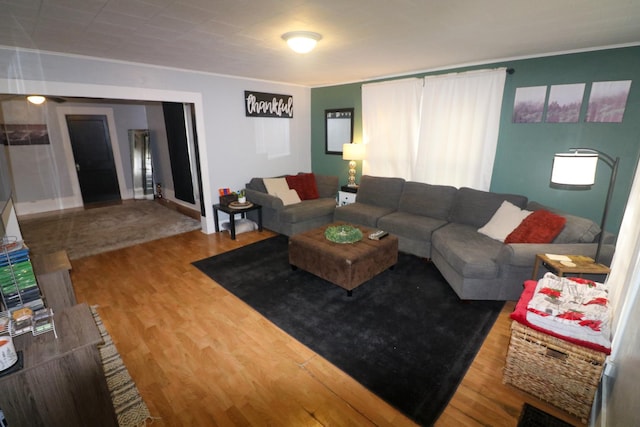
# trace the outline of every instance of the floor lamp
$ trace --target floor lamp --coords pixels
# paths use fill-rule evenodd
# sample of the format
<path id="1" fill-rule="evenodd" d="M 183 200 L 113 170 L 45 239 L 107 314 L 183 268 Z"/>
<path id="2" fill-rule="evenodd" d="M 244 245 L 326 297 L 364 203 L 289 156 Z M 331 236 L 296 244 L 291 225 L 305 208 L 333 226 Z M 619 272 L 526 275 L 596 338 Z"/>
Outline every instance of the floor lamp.
<path id="1" fill-rule="evenodd" d="M 617 174 L 617 170 L 619 161 L 619 157 L 613 158 L 602 152 L 594 149 L 584 148 L 570 148 L 568 153 L 556 153 L 554 157 L 551 179 L 551 183 L 573 186 L 591 187 L 595 182 L 595 177 L 598 159 L 609 165 L 612 169 L 601 225 L 601 230 L 594 262 L 599 263 L 601 249 L 604 239 L 606 221 Z"/>

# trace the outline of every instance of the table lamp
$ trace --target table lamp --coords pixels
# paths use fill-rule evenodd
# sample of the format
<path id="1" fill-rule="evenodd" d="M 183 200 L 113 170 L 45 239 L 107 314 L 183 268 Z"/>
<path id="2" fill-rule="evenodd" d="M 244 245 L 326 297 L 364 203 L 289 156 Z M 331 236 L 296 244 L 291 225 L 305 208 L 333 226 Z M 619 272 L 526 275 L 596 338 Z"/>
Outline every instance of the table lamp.
<path id="1" fill-rule="evenodd" d="M 552 183 L 571 186 L 590 187 L 595 183 L 595 177 L 598 160 L 601 160 L 612 168 L 609 186 L 602 216 L 601 230 L 594 262 L 598 263 L 604 238 L 605 231 L 604 231 L 610 203 L 617 174 L 617 170 L 619 161 L 619 157 L 613 158 L 604 153 L 594 149 L 584 148 L 570 148 L 570 153 L 556 153 L 554 157 L 551 179 Z"/>
<path id="2" fill-rule="evenodd" d="M 365 156 L 365 148 L 364 144 L 358 144 L 348 143 L 343 145 L 343 160 L 349 160 L 348 187 L 358 187 L 355 180 L 356 172 L 356 160 L 364 160 Z"/>

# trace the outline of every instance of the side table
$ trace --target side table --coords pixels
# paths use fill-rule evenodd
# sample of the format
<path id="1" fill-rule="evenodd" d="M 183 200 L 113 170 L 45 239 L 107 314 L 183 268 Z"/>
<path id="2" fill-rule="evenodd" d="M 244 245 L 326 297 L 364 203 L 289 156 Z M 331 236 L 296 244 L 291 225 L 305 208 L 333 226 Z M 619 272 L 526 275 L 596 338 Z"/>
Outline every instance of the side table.
<path id="1" fill-rule="evenodd" d="M 341 206 L 353 203 L 356 201 L 358 186 L 352 187 L 345 185 L 343 185 L 338 193 L 338 206 Z"/>
<path id="2" fill-rule="evenodd" d="M 349 193 L 357 193 L 359 188 L 359 186 L 358 185 L 352 186 L 344 185 L 342 186 L 341 187 L 341 191 Z"/>
<path id="3" fill-rule="evenodd" d="M 572 255 L 565 255 L 571 260 L 567 263 L 549 258 L 546 254 L 537 254 L 536 257 L 532 277 L 533 280 L 537 280 L 538 272 L 540 264 L 552 271 L 557 275 L 561 277 L 566 274 L 576 274 L 580 276 L 583 274 L 600 274 L 605 275 L 610 273 L 610 268 L 602 264 L 597 263 L 591 258 L 586 256 Z"/>
<path id="4" fill-rule="evenodd" d="M 230 227 L 231 239 L 235 240 L 236 236 L 235 221 L 235 215 L 240 214 L 242 218 L 246 218 L 246 213 L 251 211 L 258 210 L 258 230 L 261 231 L 263 230 L 262 221 L 262 206 L 254 203 L 251 206 L 242 208 L 233 208 L 227 205 L 215 204 L 213 205 L 214 213 L 214 221 L 215 231 L 220 232 L 219 225 L 218 212 L 220 211 L 224 212 L 228 214 L 230 219 Z"/>

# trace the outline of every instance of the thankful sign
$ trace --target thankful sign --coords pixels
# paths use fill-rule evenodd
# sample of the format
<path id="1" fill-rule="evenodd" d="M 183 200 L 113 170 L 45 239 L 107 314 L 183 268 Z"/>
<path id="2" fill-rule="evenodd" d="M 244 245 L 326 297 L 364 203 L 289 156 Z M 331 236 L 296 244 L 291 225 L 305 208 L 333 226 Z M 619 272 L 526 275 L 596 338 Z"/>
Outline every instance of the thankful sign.
<path id="1" fill-rule="evenodd" d="M 247 117 L 266 117 L 289 118 L 293 118 L 293 100 L 292 96 L 288 95 L 272 94 L 259 92 L 245 91 L 245 112 Z"/>

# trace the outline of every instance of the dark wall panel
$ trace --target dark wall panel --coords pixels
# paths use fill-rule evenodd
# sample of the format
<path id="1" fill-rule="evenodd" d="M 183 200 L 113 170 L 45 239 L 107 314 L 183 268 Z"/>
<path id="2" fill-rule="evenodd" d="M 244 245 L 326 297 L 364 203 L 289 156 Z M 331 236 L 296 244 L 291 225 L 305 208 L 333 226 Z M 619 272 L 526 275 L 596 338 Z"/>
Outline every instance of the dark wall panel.
<path id="1" fill-rule="evenodd" d="M 187 133 L 184 116 L 184 109 L 183 104 L 177 103 L 163 102 L 163 110 L 167 135 L 168 144 L 175 197 L 180 200 L 190 203 L 195 203 L 194 191 L 188 149 Z"/>

